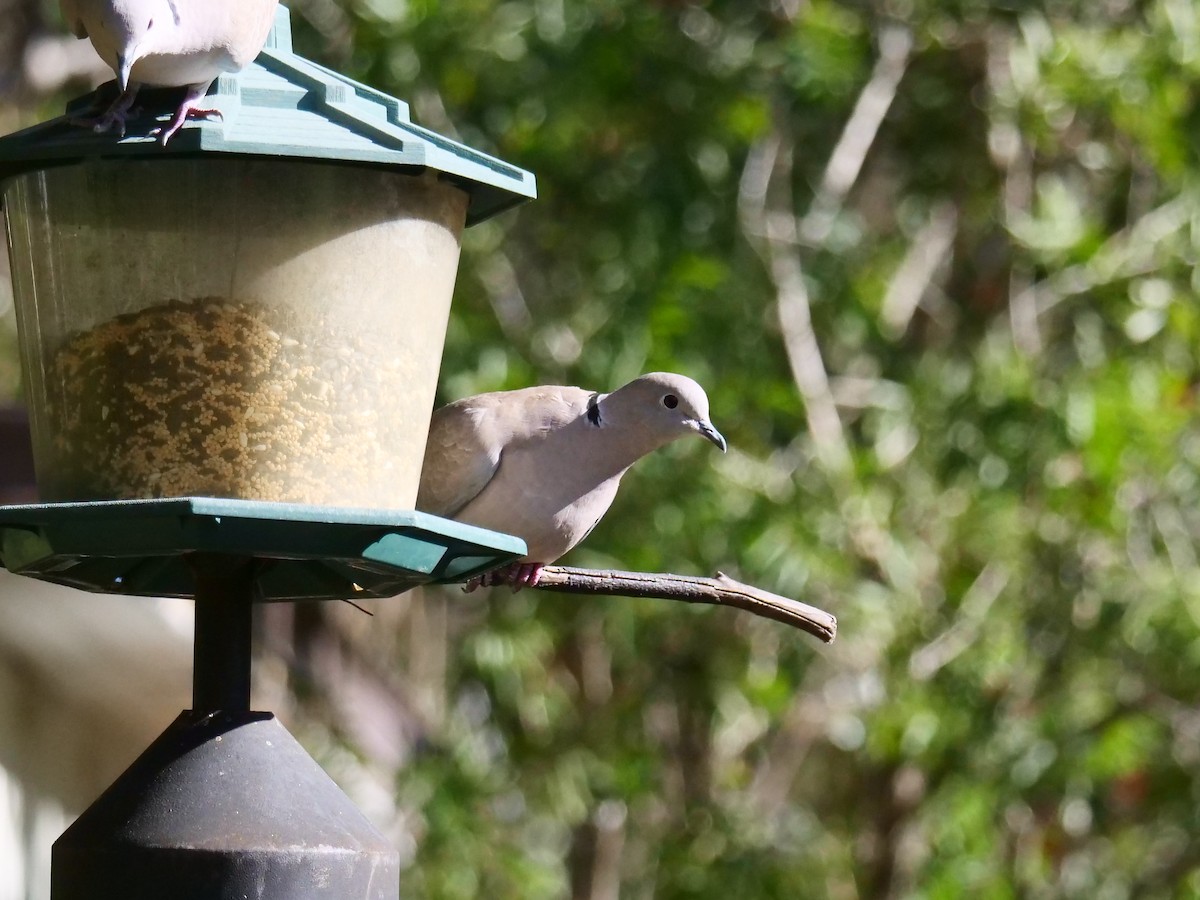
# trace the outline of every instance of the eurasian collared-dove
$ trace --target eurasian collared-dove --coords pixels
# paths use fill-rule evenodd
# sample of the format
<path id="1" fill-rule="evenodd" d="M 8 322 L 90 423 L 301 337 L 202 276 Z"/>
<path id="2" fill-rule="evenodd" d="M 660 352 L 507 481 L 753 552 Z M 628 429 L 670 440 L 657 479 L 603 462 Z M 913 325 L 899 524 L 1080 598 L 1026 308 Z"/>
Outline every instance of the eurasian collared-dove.
<path id="1" fill-rule="evenodd" d="M 527 546 L 525 561 L 489 574 L 482 583 L 509 583 L 516 589 L 537 584 L 541 569 L 582 541 L 609 508 L 624 472 L 641 457 L 685 435 L 699 434 L 725 451 L 726 441 L 709 420 L 709 400 L 700 385 L 683 375 L 651 372 L 605 395 L 574 387 L 550 386 L 483 394 L 454 402 L 434 412 L 425 454 L 417 506 L 421 510 L 523 538 Z"/>
<path id="2" fill-rule="evenodd" d="M 167 126 L 158 131 L 164 145 L 187 119 L 219 115 L 219 110 L 202 108 L 198 105 L 218 75 L 241 70 L 262 50 L 273 21 L 277 0 L 59 0 L 64 21 L 77 37 L 89 39 L 100 56 L 114 70 L 121 93 L 109 108 L 95 118 L 80 122 L 103 132 L 116 127 L 122 136 L 139 86 L 188 87 L 185 97 Z"/>

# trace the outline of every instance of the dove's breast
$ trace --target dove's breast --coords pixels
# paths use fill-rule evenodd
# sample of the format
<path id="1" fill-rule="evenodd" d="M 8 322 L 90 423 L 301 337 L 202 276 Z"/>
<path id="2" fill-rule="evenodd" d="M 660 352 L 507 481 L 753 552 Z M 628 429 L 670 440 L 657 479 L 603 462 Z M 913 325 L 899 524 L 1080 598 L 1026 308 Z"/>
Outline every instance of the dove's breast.
<path id="1" fill-rule="evenodd" d="M 544 441 L 537 449 L 519 448 L 506 450 L 495 475 L 484 490 L 454 517 L 458 520 L 521 537 L 527 544 L 527 560 L 545 563 L 553 562 L 583 540 L 609 508 L 616 494 L 623 471 L 612 472 L 611 467 L 592 465 L 584 455 L 547 453 Z"/>
<path id="2" fill-rule="evenodd" d="M 222 48 L 216 47 L 205 51 L 182 53 L 160 52 L 148 54 L 139 58 L 131 71 L 131 81 L 153 87 L 171 87 L 205 83 L 214 79 L 222 73 L 236 70 L 232 57 Z"/>

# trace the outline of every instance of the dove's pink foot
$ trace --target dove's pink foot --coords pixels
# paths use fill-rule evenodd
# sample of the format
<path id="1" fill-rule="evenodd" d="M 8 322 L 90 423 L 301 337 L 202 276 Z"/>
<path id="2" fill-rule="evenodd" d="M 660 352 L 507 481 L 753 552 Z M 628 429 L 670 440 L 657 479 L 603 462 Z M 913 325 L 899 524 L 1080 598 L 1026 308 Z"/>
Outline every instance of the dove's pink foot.
<path id="1" fill-rule="evenodd" d="M 540 563 L 514 563 L 509 565 L 483 574 L 469 580 L 464 586 L 464 591 L 468 593 L 481 586 L 488 586 L 509 585 L 515 594 L 524 587 L 533 587 L 538 584 L 544 564 Z"/>
<path id="2" fill-rule="evenodd" d="M 103 133 L 115 129 L 118 136 L 123 138 L 126 133 L 126 124 L 129 119 L 136 117 L 139 111 L 131 109 L 139 89 L 135 85 L 120 94 L 104 111 L 96 115 L 87 115 L 69 120 L 73 125 L 90 128 L 97 133 Z"/>
<path id="3" fill-rule="evenodd" d="M 508 583 L 515 593 L 524 587 L 534 587 L 539 583 L 543 567 L 542 563 L 517 563 L 499 571 L 504 575 L 504 580 L 495 583 Z"/>
<path id="4" fill-rule="evenodd" d="M 188 119 L 198 119 L 223 118 L 220 110 L 216 108 L 206 108 L 199 106 L 200 101 L 205 97 L 209 84 L 190 87 L 171 120 L 165 127 L 152 130 L 150 135 L 157 135 L 161 145 L 165 146 L 170 139 Z"/>

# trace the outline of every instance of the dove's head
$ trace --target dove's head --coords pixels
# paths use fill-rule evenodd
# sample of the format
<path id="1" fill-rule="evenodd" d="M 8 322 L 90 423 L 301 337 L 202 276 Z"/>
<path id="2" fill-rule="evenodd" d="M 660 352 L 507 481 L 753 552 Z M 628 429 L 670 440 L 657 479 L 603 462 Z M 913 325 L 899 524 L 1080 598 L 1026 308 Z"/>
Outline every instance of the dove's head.
<path id="1" fill-rule="evenodd" d="M 726 440 L 710 421 L 708 397 L 701 386 L 691 378 L 673 373 L 656 372 L 644 375 L 625 385 L 606 397 L 603 403 L 606 414 L 620 422 L 627 422 L 642 431 L 658 446 L 688 434 L 696 434 L 710 441 L 724 452 L 727 448 Z"/>

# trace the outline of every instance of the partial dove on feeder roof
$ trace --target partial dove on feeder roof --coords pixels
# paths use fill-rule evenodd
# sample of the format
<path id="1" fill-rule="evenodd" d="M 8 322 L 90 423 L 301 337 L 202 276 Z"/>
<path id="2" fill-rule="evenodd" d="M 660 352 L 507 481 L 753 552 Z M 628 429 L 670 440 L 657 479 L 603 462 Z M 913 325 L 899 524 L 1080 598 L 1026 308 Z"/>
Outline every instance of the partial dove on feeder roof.
<path id="1" fill-rule="evenodd" d="M 699 384 L 684 375 L 651 372 L 607 394 L 566 386 L 547 386 L 478 395 L 450 403 L 434 412 L 426 449 L 417 506 L 421 510 L 523 538 L 527 546 L 525 561 L 485 577 L 484 583 L 510 583 L 516 588 L 536 585 L 541 568 L 561 557 L 586 537 L 610 507 L 624 473 L 641 457 L 683 436 L 699 435 L 725 451 L 726 441 L 710 420 L 708 398 Z"/>
<path id="2" fill-rule="evenodd" d="M 277 0 L 59 0 L 64 21 L 77 37 L 88 38 L 105 63 L 114 70 L 121 93 L 105 111 L 79 122 L 100 131 L 115 129 L 122 136 L 140 86 L 188 88 L 170 121 L 159 133 L 164 146 L 188 118 L 203 118 L 221 113 L 199 105 L 213 82 L 223 72 L 236 72 L 248 65 L 263 48 L 274 19 Z"/>
<path id="3" fill-rule="evenodd" d="M 221 113 L 197 126 L 184 119 L 165 147 L 153 138 L 165 129 L 147 127 L 168 118 L 144 103 L 140 116 L 131 108 L 120 113 L 129 126 L 124 137 L 77 126 L 83 120 L 102 125 L 110 84 L 68 103 L 67 114 L 0 137 L 0 189 L 11 176 L 68 164 L 100 164 L 121 159 L 158 160 L 172 158 L 195 160 L 289 158 L 319 165 L 325 161 L 377 167 L 412 175 L 430 171 L 465 192 L 469 199 L 465 224 L 472 226 L 537 196 L 535 178 L 527 171 L 413 123 L 407 103 L 296 54 L 292 47 L 290 15 L 286 7 L 269 0 L 275 20 L 257 57 L 238 71 L 220 71 L 204 102 Z M 102 8 L 109 0 L 62 0 L 66 22 L 80 35 L 89 31 L 82 11 Z M 163 9 L 183 11 L 200 0 L 155 0 Z M 230 0 L 206 0 L 215 7 L 230 8 Z M 247 9 L 265 0 L 242 0 Z M 123 0 L 134 5 L 150 0 Z"/>

